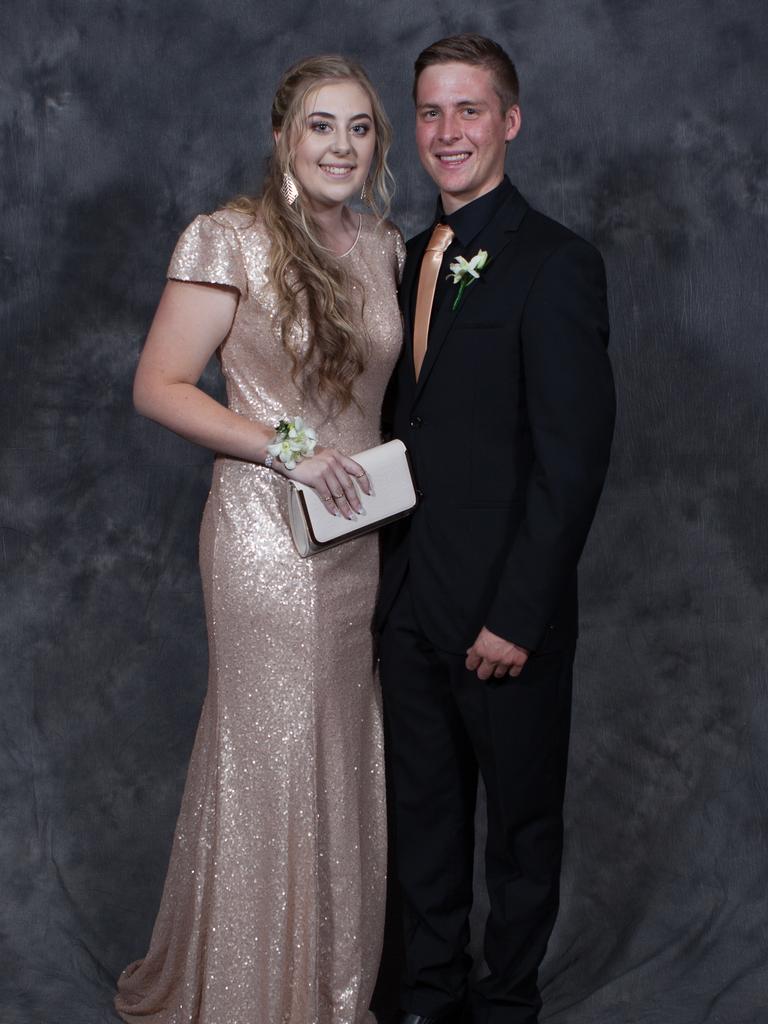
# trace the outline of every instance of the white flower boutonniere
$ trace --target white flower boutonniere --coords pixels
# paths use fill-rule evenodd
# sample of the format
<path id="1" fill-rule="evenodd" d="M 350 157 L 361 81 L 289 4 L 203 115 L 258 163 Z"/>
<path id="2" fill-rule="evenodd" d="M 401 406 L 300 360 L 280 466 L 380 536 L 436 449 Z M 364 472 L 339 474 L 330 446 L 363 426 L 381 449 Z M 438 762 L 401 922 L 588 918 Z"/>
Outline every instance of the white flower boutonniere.
<path id="1" fill-rule="evenodd" d="M 461 301 L 465 289 L 480 277 L 480 273 L 486 266 L 488 262 L 488 252 L 480 249 L 469 261 L 459 255 L 456 260 L 449 265 L 451 273 L 447 276 L 452 279 L 453 284 L 458 284 L 459 288 L 452 306 L 452 312 L 457 309 Z"/>
<path id="2" fill-rule="evenodd" d="M 312 427 L 304 425 L 300 416 L 289 420 L 281 419 L 277 426 L 274 442 L 267 446 L 267 453 L 273 458 L 278 458 L 285 466 L 286 470 L 293 470 L 298 462 L 313 455 L 317 440 L 316 432 Z"/>

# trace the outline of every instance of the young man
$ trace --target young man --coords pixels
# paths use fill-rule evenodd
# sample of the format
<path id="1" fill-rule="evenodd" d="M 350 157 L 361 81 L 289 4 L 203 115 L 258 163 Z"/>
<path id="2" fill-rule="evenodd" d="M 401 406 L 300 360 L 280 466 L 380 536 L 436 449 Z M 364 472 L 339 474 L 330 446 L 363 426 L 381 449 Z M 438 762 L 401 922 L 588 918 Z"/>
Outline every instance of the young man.
<path id="1" fill-rule="evenodd" d="M 394 432 L 409 448 L 421 498 L 415 514 L 385 537 L 384 571 L 378 613 L 390 773 L 394 793 L 397 868 L 404 901 L 406 970 L 401 993 L 402 1024 L 469 1020 L 486 1024 L 535 1024 L 541 1006 L 536 977 L 556 917 L 562 845 L 562 811 L 569 729 L 572 669 L 577 631 L 576 569 L 606 474 L 614 419 L 613 381 L 606 351 L 608 328 L 604 267 L 598 251 L 567 229 L 533 210 L 504 175 L 505 149 L 521 129 L 517 74 L 503 48 L 482 36 L 464 35 L 441 40 L 424 50 L 415 64 L 416 139 L 421 162 L 440 190 L 434 224 L 410 241 L 401 292 L 407 339 L 394 381 Z M 473 824 L 478 769 L 487 793 L 486 878 L 490 902 L 484 949 L 488 972 L 469 992 L 468 917 L 472 900 Z"/>

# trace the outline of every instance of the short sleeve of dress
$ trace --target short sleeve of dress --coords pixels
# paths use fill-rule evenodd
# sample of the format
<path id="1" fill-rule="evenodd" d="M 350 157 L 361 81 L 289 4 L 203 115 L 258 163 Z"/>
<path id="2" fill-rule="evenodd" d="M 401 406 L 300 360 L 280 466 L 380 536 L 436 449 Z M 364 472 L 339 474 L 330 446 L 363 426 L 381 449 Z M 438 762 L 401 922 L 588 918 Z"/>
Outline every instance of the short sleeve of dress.
<path id="1" fill-rule="evenodd" d="M 231 225 L 213 215 L 199 215 L 187 228 L 180 237 L 171 259 L 167 274 L 168 278 L 181 281 L 226 285 L 236 288 L 243 297 L 247 292 L 247 276 L 237 230 Z"/>

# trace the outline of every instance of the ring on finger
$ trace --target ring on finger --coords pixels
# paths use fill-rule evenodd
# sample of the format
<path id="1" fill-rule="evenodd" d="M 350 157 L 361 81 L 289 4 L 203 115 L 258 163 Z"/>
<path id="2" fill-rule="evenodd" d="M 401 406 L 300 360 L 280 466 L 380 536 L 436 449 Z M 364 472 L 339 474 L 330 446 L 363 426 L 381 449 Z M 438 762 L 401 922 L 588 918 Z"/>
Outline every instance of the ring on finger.
<path id="1" fill-rule="evenodd" d="M 343 492 L 339 494 L 333 494 L 332 497 L 337 500 L 343 498 L 344 496 Z"/>
<path id="2" fill-rule="evenodd" d="M 333 496 L 329 495 L 330 496 L 323 497 L 322 500 L 324 502 L 330 502 L 333 500 Z"/>

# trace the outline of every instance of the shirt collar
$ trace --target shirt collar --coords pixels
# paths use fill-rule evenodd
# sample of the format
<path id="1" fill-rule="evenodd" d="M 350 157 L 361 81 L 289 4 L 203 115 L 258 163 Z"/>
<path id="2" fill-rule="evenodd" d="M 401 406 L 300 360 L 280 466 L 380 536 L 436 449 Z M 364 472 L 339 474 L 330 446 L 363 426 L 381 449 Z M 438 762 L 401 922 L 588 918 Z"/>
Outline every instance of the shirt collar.
<path id="1" fill-rule="evenodd" d="M 437 200 L 435 222 L 442 222 L 447 224 L 453 229 L 455 241 L 465 248 L 488 225 L 512 191 L 512 186 L 506 174 L 501 183 L 493 189 L 450 214 L 445 214 L 440 196 Z"/>

